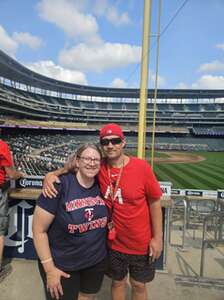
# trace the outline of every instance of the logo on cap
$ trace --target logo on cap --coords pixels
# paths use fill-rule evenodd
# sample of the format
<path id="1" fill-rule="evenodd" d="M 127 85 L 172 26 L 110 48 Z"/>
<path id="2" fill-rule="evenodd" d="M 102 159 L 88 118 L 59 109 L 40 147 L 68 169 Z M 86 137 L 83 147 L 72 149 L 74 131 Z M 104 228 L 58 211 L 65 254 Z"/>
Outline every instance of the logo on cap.
<path id="1" fill-rule="evenodd" d="M 111 134 L 112 132 L 112 130 L 108 130 L 107 133 L 107 134 Z"/>

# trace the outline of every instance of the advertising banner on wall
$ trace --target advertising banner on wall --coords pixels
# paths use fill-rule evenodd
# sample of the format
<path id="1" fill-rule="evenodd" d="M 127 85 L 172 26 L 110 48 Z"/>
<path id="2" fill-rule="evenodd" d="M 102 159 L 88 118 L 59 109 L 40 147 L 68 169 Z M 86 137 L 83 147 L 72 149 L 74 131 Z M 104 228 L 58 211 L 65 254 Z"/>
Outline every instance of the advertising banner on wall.
<path id="1" fill-rule="evenodd" d="M 31 200 L 27 201 L 23 200 L 24 201 L 18 200 L 9 200 L 9 227 L 7 236 L 5 238 L 4 257 L 15 257 L 20 258 L 33 259 L 37 258 L 35 250 L 33 244 L 32 225 L 33 213 L 35 205 L 35 202 Z"/>
<path id="2" fill-rule="evenodd" d="M 27 176 L 27 177 L 16 180 L 15 185 L 16 188 L 30 188 L 41 189 L 43 184 L 43 176 Z"/>

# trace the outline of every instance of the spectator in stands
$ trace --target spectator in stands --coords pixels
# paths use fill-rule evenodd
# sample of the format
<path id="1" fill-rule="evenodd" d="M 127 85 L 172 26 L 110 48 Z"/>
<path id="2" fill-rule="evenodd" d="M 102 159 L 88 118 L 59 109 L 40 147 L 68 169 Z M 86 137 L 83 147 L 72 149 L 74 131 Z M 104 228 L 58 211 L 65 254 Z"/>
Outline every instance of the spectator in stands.
<path id="1" fill-rule="evenodd" d="M 99 171 L 101 160 L 101 153 L 98 147 L 93 144 L 84 144 L 78 148 L 75 154 L 71 158 L 68 164 L 68 169 L 71 170 L 67 174 L 60 176 L 60 184 L 56 184 L 57 196 L 52 200 L 41 194 L 38 200 L 33 219 L 33 230 L 34 242 L 39 258 L 39 269 L 45 288 L 46 299 L 55 299 L 73 300 L 77 299 L 82 300 L 90 300 L 97 293 L 101 286 L 107 263 L 106 237 L 108 213 L 104 201 L 101 196 L 100 190 L 97 179 L 95 177 Z"/>
<path id="2" fill-rule="evenodd" d="M 124 300 L 126 291 L 126 282 L 129 271 L 133 300 L 147 300 L 146 287 L 146 283 L 152 280 L 155 272 L 154 261 L 159 258 L 162 250 L 162 217 L 160 200 L 161 194 L 161 190 L 158 182 L 148 163 L 144 160 L 128 156 L 124 153 L 125 139 L 122 129 L 116 124 L 106 124 L 100 131 L 100 141 L 105 157 L 100 169 L 99 178 L 100 188 L 110 212 L 110 221 L 108 225 L 109 231 L 108 237 L 109 253 L 109 274 L 112 278 L 112 300 Z M 55 175 L 65 171 L 61 169 L 46 176 L 44 186 L 46 195 L 54 195 L 56 191 L 51 183 L 58 179 Z"/>
<path id="3" fill-rule="evenodd" d="M 10 274 L 12 269 L 10 265 L 3 266 L 2 262 L 3 258 L 4 238 L 7 233 L 8 229 L 9 218 L 8 213 L 8 203 L 7 194 L 10 183 L 9 179 L 13 179 L 15 180 L 24 176 L 20 171 L 15 170 L 12 156 L 9 147 L 7 143 L 0 139 L 0 282 L 8 275 Z M 1 134 L 1 128 L 0 130 L 0 136 Z"/>

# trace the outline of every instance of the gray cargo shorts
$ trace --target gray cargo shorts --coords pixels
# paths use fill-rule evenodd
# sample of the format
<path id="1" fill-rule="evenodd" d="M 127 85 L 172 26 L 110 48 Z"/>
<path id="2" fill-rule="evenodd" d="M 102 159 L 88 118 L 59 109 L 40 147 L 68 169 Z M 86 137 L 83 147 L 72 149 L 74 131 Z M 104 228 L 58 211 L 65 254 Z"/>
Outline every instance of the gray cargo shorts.
<path id="1" fill-rule="evenodd" d="M 8 203 L 7 190 L 8 189 L 4 190 L 0 188 L 0 236 L 4 236 L 6 235 L 8 231 L 9 220 L 8 207 Z"/>

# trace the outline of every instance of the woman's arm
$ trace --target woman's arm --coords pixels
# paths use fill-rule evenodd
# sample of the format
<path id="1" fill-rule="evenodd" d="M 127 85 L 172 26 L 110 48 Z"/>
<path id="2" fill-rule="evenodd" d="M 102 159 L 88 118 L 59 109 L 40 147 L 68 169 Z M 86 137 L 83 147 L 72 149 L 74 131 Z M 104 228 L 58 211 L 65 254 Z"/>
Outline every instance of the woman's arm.
<path id="1" fill-rule="evenodd" d="M 33 217 L 33 235 L 34 243 L 38 256 L 42 262 L 43 261 L 48 259 L 52 256 L 51 255 L 48 238 L 47 233 L 48 228 L 52 222 L 54 218 L 54 215 L 50 213 L 38 206 L 36 206 Z M 54 263 L 52 261 L 51 264 L 49 262 L 49 266 L 50 265 Z M 43 264 L 44 268 L 45 270 L 45 266 Z"/>
<path id="2" fill-rule="evenodd" d="M 37 205 L 34 212 L 33 221 L 33 233 L 34 243 L 38 256 L 40 259 L 47 276 L 47 287 L 50 292 L 52 297 L 56 297 L 56 299 L 59 299 L 60 295 L 63 295 L 63 292 L 60 280 L 61 276 L 68 278 L 70 275 L 65 273 L 57 268 L 54 264 L 49 245 L 48 234 L 47 236 L 47 231 L 54 218 L 54 215 L 50 213 L 38 206 Z"/>

